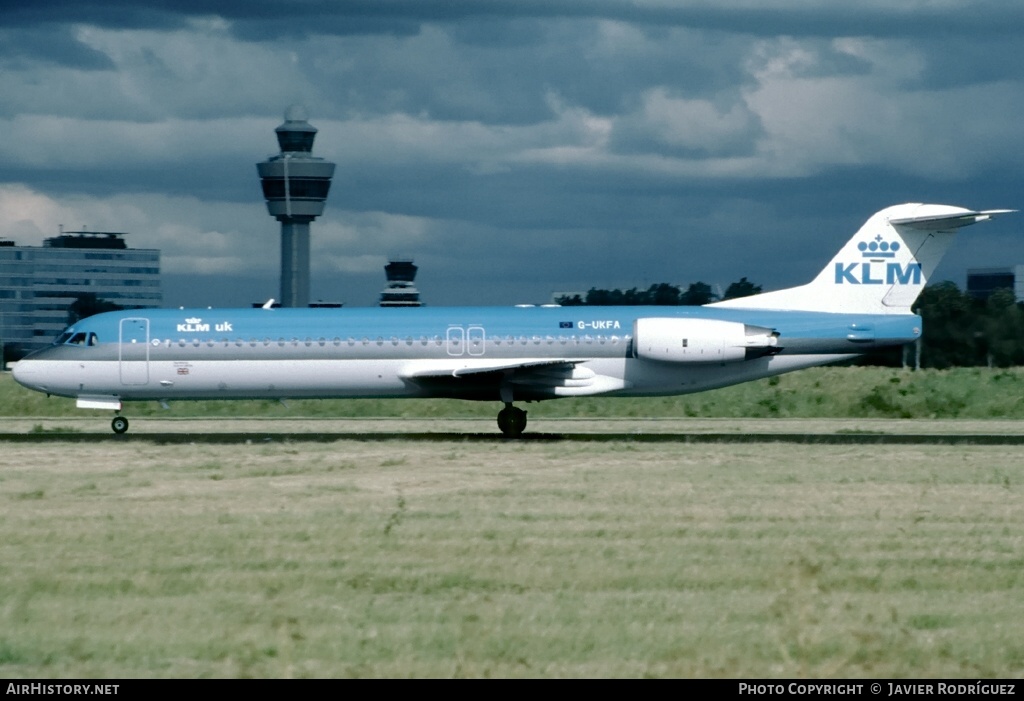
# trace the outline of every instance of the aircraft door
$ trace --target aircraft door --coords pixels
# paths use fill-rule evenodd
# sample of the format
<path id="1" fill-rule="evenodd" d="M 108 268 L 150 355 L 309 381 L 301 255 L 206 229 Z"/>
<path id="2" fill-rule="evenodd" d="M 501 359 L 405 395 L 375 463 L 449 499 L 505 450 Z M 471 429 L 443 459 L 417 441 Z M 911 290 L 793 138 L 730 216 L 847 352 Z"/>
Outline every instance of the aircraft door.
<path id="1" fill-rule="evenodd" d="M 469 355 L 479 356 L 484 354 L 485 350 L 485 332 L 483 327 L 477 326 L 470 326 L 467 330 L 467 347 Z"/>
<path id="2" fill-rule="evenodd" d="M 449 327 L 447 330 L 446 342 L 448 355 L 455 356 L 460 356 L 464 354 L 465 350 L 465 330 L 461 327 Z"/>
<path id="3" fill-rule="evenodd" d="M 149 329 L 149 320 L 145 318 L 125 318 L 120 321 L 119 342 L 119 364 L 120 380 L 123 385 L 147 385 L 149 380 L 149 352 L 150 348 Z"/>

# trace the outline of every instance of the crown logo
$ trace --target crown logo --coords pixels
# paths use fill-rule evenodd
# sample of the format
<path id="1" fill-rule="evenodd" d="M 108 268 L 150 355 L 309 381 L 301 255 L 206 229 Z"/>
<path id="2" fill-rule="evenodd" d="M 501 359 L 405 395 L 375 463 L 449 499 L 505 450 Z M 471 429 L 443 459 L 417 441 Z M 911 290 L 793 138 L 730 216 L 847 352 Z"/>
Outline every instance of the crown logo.
<path id="1" fill-rule="evenodd" d="M 197 317 L 194 317 L 190 318 L 186 318 L 186 323 L 191 324 L 197 324 L 201 323 L 202 319 Z"/>
<path id="2" fill-rule="evenodd" d="M 856 245 L 864 258 L 894 258 L 896 253 L 901 247 L 899 241 L 888 242 L 883 240 L 881 236 L 877 235 L 871 242 L 861 242 Z"/>

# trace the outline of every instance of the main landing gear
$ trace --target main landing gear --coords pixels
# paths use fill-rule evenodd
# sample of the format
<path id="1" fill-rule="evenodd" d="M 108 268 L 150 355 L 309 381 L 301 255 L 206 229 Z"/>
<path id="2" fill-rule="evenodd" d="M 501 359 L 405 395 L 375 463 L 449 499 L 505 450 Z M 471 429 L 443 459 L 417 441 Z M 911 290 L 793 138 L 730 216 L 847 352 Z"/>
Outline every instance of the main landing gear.
<path id="1" fill-rule="evenodd" d="M 500 411 L 497 417 L 497 423 L 504 436 L 510 438 L 518 438 L 523 432 L 527 423 L 527 413 L 526 411 L 513 406 L 511 402 L 506 402 L 505 408 Z"/>
<path id="2" fill-rule="evenodd" d="M 115 434 L 123 434 L 129 429 L 129 423 L 128 419 L 122 416 L 115 416 L 111 423 L 111 427 Z"/>

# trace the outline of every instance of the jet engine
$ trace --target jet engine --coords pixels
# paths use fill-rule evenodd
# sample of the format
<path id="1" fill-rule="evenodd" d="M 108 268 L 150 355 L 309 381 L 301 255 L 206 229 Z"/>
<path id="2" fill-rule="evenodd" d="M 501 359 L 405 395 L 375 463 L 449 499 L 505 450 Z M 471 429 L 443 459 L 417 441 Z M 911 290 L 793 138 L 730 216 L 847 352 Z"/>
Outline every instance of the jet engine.
<path id="1" fill-rule="evenodd" d="M 694 363 L 719 362 L 738 362 L 776 353 L 782 349 L 778 347 L 778 334 L 771 329 L 737 322 L 699 318 L 641 318 L 634 321 L 633 336 L 633 353 L 636 358 L 656 361 Z"/>

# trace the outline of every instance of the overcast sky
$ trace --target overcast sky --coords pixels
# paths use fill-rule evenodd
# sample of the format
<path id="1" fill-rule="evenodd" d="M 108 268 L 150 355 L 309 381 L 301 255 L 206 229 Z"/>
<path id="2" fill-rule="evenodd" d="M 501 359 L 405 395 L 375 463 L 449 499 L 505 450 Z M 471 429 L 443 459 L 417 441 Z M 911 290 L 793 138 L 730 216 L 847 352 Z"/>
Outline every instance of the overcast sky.
<path id="1" fill-rule="evenodd" d="M 129 245 L 162 249 L 165 305 L 241 306 L 279 294 L 279 224 L 267 214 L 254 164 L 278 152 L 274 132 L 289 105 L 303 104 L 318 133 L 313 153 L 338 164 L 325 214 L 313 224 L 313 298 L 362 306 L 376 304 L 388 256 L 413 257 L 420 268 L 417 284 L 429 305 L 546 303 L 553 292 L 700 281 L 723 287 L 744 276 L 770 289 L 807 282 L 872 213 L 891 204 L 920 200 L 977 208 L 1022 208 L 1024 152 L 1024 3 L 1001 0 L 551 0 L 63 0 L 1 1 L 0 12 L 0 237 L 35 246 L 63 228 L 129 232 Z M 966 268 L 1024 263 L 1024 213 L 964 231 L 938 273 L 964 287 Z"/>

